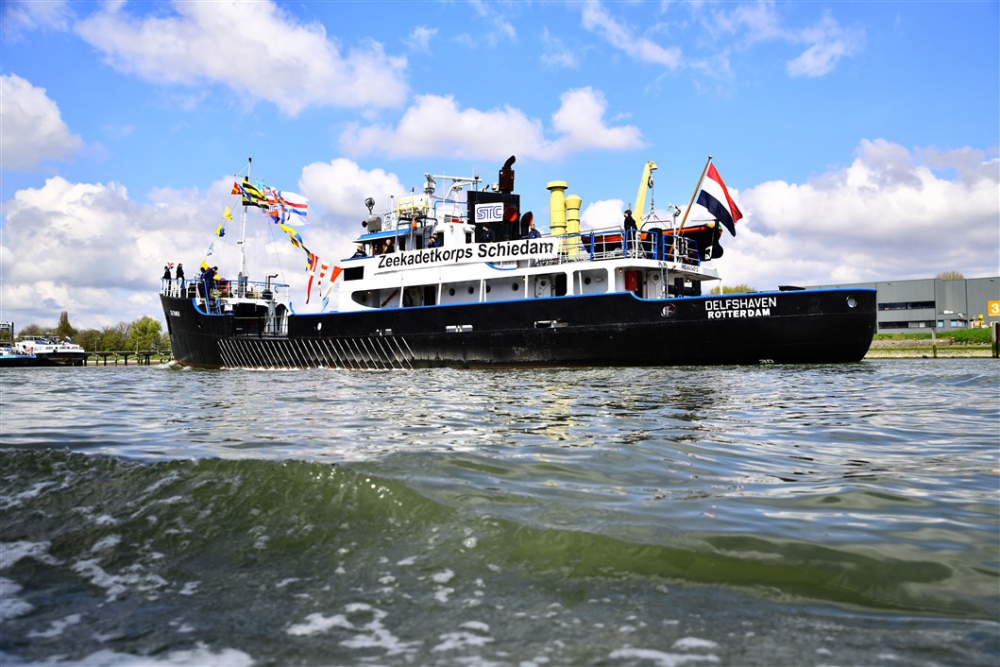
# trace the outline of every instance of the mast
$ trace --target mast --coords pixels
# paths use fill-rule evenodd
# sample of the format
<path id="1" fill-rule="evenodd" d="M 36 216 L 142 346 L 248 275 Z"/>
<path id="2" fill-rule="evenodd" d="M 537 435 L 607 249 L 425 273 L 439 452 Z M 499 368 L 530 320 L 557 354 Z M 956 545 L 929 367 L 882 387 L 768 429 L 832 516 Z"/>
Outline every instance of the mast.
<path id="1" fill-rule="evenodd" d="M 243 197 L 243 210 L 240 239 L 238 243 L 240 247 L 241 259 L 240 270 L 238 284 L 242 286 L 247 274 L 247 262 L 245 246 L 247 215 L 247 199 Z M 248 157 L 247 179 L 249 180 L 252 166 L 252 157 Z"/>
<path id="2" fill-rule="evenodd" d="M 712 156 L 709 155 L 704 168 L 692 195 L 691 199 L 682 219 L 680 227 L 674 233 L 679 233 L 684 226 L 694 202 L 701 188 L 702 183 L 712 160 Z"/>

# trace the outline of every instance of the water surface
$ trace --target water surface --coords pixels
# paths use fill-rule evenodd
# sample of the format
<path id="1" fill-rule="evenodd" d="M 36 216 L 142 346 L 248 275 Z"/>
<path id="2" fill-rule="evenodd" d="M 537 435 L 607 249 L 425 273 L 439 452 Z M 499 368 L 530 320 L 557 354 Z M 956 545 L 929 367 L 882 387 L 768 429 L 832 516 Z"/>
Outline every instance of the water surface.
<path id="1" fill-rule="evenodd" d="M 166 368 L 3 369 L 0 379 L 0 658 L 3 665 L 468 665 L 776 665 L 995 665 L 1000 648 L 1000 366 L 995 360 L 876 360 L 836 366 L 643 369 L 348 371 L 191 371 Z"/>

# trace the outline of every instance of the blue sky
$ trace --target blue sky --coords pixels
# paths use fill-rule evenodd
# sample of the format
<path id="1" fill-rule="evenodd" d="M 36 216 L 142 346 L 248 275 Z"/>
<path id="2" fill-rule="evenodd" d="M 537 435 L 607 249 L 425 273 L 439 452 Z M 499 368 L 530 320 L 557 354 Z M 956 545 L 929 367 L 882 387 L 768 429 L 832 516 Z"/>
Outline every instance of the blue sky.
<path id="1" fill-rule="evenodd" d="M 685 208 L 709 153 L 745 215 L 716 265 L 725 283 L 771 289 L 780 284 L 808 285 L 931 277 L 945 270 L 975 277 L 1000 275 L 1000 2 L 381 2 L 4 2 L 0 62 L 0 201 L 2 208 L 0 319 L 54 326 L 65 309 L 76 327 L 99 327 L 150 315 L 162 320 L 156 293 L 165 261 L 181 261 L 191 275 L 213 240 L 233 179 L 252 155 L 254 176 L 310 199 L 309 223 L 300 230 L 310 250 L 333 261 L 350 254 L 370 195 L 381 209 L 392 196 L 423 187 L 423 173 L 479 176 L 492 183 L 507 156 L 516 155 L 516 189 L 544 231 L 548 227 L 548 181 L 564 179 L 583 200 L 584 227 L 618 225 L 622 210 L 634 202 L 645 161 L 657 162 L 653 202 L 661 214 L 673 203 Z M 251 277 L 278 270 L 304 301 L 303 254 L 279 238 L 250 256 Z M 237 251 L 216 238 L 219 271 L 235 276 Z M 261 216 L 252 216 L 250 236 L 271 234 Z"/>

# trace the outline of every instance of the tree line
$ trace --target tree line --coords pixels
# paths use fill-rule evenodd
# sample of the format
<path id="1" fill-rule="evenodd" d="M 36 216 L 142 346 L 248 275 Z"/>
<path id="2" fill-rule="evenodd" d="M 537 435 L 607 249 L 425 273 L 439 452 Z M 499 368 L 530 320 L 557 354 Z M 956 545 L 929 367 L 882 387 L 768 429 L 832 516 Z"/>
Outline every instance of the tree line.
<path id="1" fill-rule="evenodd" d="M 67 311 L 63 311 L 60 316 L 58 325 L 53 328 L 47 328 L 37 324 L 30 324 L 17 331 L 17 337 L 40 336 L 62 339 L 69 338 L 75 343 L 81 345 L 87 352 L 104 351 L 170 351 L 169 336 L 162 332 L 161 323 L 147 315 L 131 322 L 123 322 L 98 329 L 90 329 L 78 330 L 71 325 Z M 9 333 L 5 331 L 1 334 L 3 339 L 9 338 Z"/>

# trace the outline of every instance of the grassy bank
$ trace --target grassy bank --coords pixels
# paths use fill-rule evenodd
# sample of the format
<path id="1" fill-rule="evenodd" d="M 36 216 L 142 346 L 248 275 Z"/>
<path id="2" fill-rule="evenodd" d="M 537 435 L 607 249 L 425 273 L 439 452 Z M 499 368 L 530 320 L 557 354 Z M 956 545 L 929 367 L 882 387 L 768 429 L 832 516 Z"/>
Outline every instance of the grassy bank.
<path id="1" fill-rule="evenodd" d="M 991 358 L 993 354 L 989 329 L 969 329 L 937 334 L 935 341 L 930 332 L 895 334 L 876 334 L 866 358 L 956 358 Z"/>

